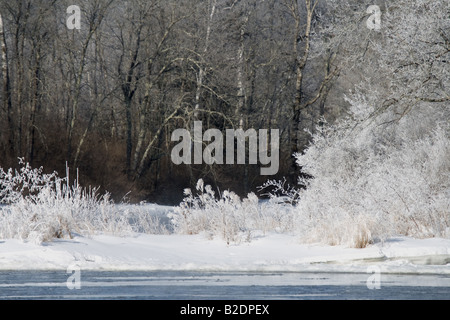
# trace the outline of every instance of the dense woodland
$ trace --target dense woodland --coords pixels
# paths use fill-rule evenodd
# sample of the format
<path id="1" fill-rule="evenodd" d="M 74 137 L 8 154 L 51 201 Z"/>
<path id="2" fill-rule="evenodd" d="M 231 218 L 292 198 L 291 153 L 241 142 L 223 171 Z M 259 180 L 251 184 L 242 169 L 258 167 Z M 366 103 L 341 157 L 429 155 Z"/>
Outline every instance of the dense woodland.
<path id="1" fill-rule="evenodd" d="M 34 167 L 43 166 L 45 171 L 65 172 L 66 162 L 72 170 L 79 168 L 80 183 L 106 188 L 118 201 L 128 193 L 131 199 L 173 203 L 179 202 L 184 188 L 194 185 L 199 178 L 222 190 L 231 189 L 242 195 L 255 190 L 269 178 L 261 175 L 258 165 L 174 165 L 169 157 L 172 148 L 171 133 L 178 128 L 192 128 L 193 121 L 200 120 L 207 128 L 280 129 L 280 172 L 273 179 L 286 178 L 294 186 L 299 176 L 307 177 L 292 155 L 304 151 L 311 140 L 311 135 L 325 125 L 346 116 L 357 94 L 374 107 L 369 116 L 374 117 L 387 110 L 394 110 L 384 123 L 394 123 L 422 102 L 448 115 L 449 50 L 448 5 L 434 1 L 384 1 L 242 0 L 16 0 L 0 0 L 1 24 L 0 28 L 1 58 L 0 167 L 15 167 L 20 156 Z M 365 25 L 371 14 L 366 9 L 375 3 L 383 11 L 381 31 L 372 30 Z M 69 5 L 78 5 L 81 9 L 80 29 L 68 29 Z M 403 21 L 402 27 L 427 26 L 404 35 L 394 21 Z"/>

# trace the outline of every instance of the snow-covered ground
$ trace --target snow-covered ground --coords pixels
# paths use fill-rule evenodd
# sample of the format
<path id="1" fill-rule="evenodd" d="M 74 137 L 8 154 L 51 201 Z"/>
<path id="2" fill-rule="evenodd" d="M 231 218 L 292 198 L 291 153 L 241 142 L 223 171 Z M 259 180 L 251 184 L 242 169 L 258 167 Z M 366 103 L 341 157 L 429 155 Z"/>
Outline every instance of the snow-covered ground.
<path id="1" fill-rule="evenodd" d="M 379 266 L 381 272 L 394 273 L 450 274 L 450 239 L 435 238 L 422 240 L 404 237 L 392 238 L 387 241 L 374 244 L 362 249 L 314 244 L 302 244 L 295 235 L 274 233 L 253 235 L 252 241 L 229 245 L 221 238 L 210 240 L 205 234 L 193 235 L 165 234 L 161 235 L 135 234 L 125 237 L 102 234 L 91 236 L 76 235 L 73 239 L 59 239 L 41 244 L 13 239 L 0 239 L 0 270 L 64 270 L 70 267 L 77 266 L 84 270 L 106 270 L 111 271 L 134 270 L 149 270 L 226 271 L 246 271 L 259 272 L 270 271 L 293 272 L 366 272 L 369 266 Z M 158 218 L 161 223 L 165 224 L 169 222 L 167 215 L 173 208 L 150 204 L 146 204 L 138 208 Z M 126 205 L 121 209 L 127 209 Z"/>
<path id="2" fill-rule="evenodd" d="M 347 248 L 340 246 L 306 245 L 298 243 L 295 236 L 283 234 L 269 234 L 255 239 L 250 243 L 243 243 L 239 245 L 228 245 L 222 240 L 208 240 L 204 235 L 151 235 L 138 234 L 127 237 L 119 237 L 104 235 L 85 237 L 78 236 L 70 240 L 57 240 L 39 245 L 16 240 L 0 240 L 0 270 L 63 270 L 75 265 L 84 270 L 189 270 L 212 271 L 269 271 L 302 272 L 366 272 L 369 266 L 377 265 L 383 273 L 417 273 L 450 274 L 450 240 L 437 238 L 421 240 L 403 237 L 394 238 L 382 243 L 373 244 L 364 249 Z"/>

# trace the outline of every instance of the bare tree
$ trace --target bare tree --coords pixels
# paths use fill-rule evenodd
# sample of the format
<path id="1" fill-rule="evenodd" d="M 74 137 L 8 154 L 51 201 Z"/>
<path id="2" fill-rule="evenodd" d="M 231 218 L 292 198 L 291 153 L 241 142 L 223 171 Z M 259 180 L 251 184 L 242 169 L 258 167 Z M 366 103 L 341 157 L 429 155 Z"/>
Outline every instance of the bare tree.
<path id="1" fill-rule="evenodd" d="M 72 99 L 72 104 L 68 123 L 67 136 L 67 158 L 72 160 L 73 137 L 75 126 L 77 120 L 80 97 L 84 74 L 85 69 L 88 57 L 88 50 L 92 39 L 96 31 L 100 26 L 104 18 L 109 7 L 114 0 L 109 0 L 105 1 L 101 0 L 97 0 L 90 3 L 84 10 L 87 19 L 88 29 L 87 33 L 84 38 L 80 40 L 81 49 L 77 43 L 71 44 L 77 49 L 77 53 L 69 51 L 72 55 L 76 54 L 72 61 L 77 61 L 77 57 L 79 59 L 78 63 L 78 67 L 75 67 L 74 82 L 74 93 Z M 73 30 L 70 32 L 74 33 L 79 31 Z M 82 52 L 79 55 L 78 52 Z"/>
<path id="2" fill-rule="evenodd" d="M 285 2 L 285 5 L 294 22 L 293 45 L 293 54 L 295 61 L 295 94 L 292 109 L 291 153 L 295 154 L 303 151 L 308 142 L 308 136 L 304 133 L 306 113 L 323 95 L 326 91 L 325 89 L 330 81 L 334 79 L 337 74 L 339 69 L 332 65 L 333 61 L 327 60 L 326 65 L 325 74 L 320 76 L 320 83 L 315 93 L 311 94 L 307 97 L 305 91 L 305 72 L 307 65 L 312 60 L 311 53 L 311 48 L 314 32 L 318 32 L 313 27 L 318 23 L 317 16 L 317 7 L 320 0 L 306 0 L 302 1 L 302 7 L 297 0 Z M 292 168 L 296 168 L 295 158 L 293 156 Z"/>

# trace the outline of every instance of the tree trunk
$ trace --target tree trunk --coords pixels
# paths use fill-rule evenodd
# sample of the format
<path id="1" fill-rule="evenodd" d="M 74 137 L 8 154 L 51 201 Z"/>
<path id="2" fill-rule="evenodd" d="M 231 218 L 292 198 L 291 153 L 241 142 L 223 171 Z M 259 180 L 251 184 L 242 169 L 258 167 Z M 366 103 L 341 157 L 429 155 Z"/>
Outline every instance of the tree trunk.
<path id="1" fill-rule="evenodd" d="M 303 132 L 304 126 L 304 112 L 305 106 L 303 102 L 303 73 L 309 58 L 310 48 L 310 40 L 312 21 L 314 13 L 314 9 L 317 2 L 312 4 L 311 0 L 305 0 L 306 8 L 306 21 L 303 32 L 301 17 L 297 1 L 293 1 L 291 8 L 290 6 L 291 13 L 295 20 L 295 30 L 293 46 L 293 52 L 295 56 L 296 77 L 295 88 L 295 96 L 293 105 L 291 148 L 292 161 L 291 164 L 291 172 L 298 172 L 295 155 L 297 153 L 302 152 L 307 142 L 304 138 L 306 134 Z M 304 42 L 304 47 L 300 53 L 299 51 L 299 43 Z"/>
<path id="2" fill-rule="evenodd" d="M 205 46 L 203 50 L 204 57 L 207 53 L 209 48 L 209 44 L 212 26 L 212 22 L 214 18 L 216 10 L 217 0 L 212 0 L 211 4 L 210 2 L 211 9 L 208 20 L 205 41 Z M 195 110 L 200 110 L 200 101 L 203 83 L 205 72 L 201 62 L 199 65 L 199 71 L 197 77 L 197 85 L 195 99 Z M 197 111 L 194 114 L 194 121 L 196 121 L 198 116 Z"/>
<path id="3" fill-rule="evenodd" d="M 35 93 L 34 94 L 31 103 L 30 112 L 30 116 L 28 125 L 27 148 L 27 152 L 28 162 L 32 165 L 34 158 L 35 136 L 36 117 L 36 113 L 39 108 L 40 98 L 40 78 L 41 58 L 40 47 L 41 45 L 40 40 L 38 37 L 35 51 L 36 49 L 35 58 L 35 66 L 33 74 L 33 87 L 31 91 Z"/>
<path id="4" fill-rule="evenodd" d="M 125 96 L 125 100 L 126 122 L 126 163 L 127 173 L 129 176 L 131 167 L 132 145 L 132 132 L 133 128 L 132 121 L 131 107 L 132 101 L 132 97 L 128 96 Z"/>
<path id="5" fill-rule="evenodd" d="M 7 51 L 7 46 L 4 29 L 3 20 L 0 13 L 0 39 L 2 64 L 3 86 L 3 108 L 6 110 L 9 133 L 8 140 L 9 150 L 12 156 L 14 156 L 14 128 L 13 115 L 11 93 L 11 87 L 9 71 Z"/>

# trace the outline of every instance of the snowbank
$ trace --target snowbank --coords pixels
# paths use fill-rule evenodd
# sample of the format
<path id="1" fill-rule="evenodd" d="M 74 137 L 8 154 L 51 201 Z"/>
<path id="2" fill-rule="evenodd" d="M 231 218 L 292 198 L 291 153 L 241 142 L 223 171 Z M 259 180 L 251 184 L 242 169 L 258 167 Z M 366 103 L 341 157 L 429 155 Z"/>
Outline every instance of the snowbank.
<path id="1" fill-rule="evenodd" d="M 218 271 L 273 271 L 296 272 L 367 272 L 367 268 L 374 265 L 379 266 L 381 271 L 387 273 L 419 273 L 450 274 L 450 240 L 437 238 L 422 240 L 403 237 L 391 239 L 383 243 L 378 243 L 363 249 L 348 248 L 341 246 L 306 245 L 298 243 L 294 236 L 277 234 L 272 234 L 257 238 L 251 242 L 238 245 L 227 245 L 221 240 L 208 240 L 202 235 L 151 235 L 137 234 L 132 237 L 116 237 L 105 235 L 98 235 L 87 238 L 78 236 L 71 240 L 58 240 L 40 245 L 14 240 L 0 240 L 0 270 L 64 270 L 71 266 L 77 265 L 83 270 L 163 270 Z"/>

